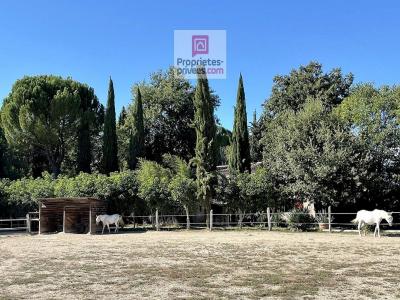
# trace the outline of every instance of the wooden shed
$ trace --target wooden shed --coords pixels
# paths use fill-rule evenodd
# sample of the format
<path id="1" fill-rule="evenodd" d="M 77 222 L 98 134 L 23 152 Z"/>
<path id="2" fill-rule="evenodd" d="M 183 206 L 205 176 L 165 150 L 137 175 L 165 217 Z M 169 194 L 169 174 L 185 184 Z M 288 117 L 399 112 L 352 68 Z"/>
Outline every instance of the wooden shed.
<path id="1" fill-rule="evenodd" d="M 95 220 L 97 215 L 106 213 L 106 202 L 95 198 L 87 197 L 83 198 L 45 198 L 39 199 L 39 233 L 59 232 L 70 233 L 89 233 L 93 234 L 96 233 L 96 224 Z"/>

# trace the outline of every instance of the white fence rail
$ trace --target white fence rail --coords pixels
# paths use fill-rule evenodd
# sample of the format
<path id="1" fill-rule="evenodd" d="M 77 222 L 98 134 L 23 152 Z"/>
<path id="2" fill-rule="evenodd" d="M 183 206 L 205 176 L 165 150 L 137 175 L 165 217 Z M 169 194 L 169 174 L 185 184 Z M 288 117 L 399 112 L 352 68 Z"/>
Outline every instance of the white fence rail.
<path id="1" fill-rule="evenodd" d="M 284 227 L 288 224 L 281 217 L 288 212 L 274 212 L 268 207 L 266 212 L 250 213 L 235 213 L 229 214 L 215 213 L 211 210 L 209 214 L 189 214 L 191 228 L 208 228 L 209 230 L 220 227 L 256 227 L 265 228 L 272 231 L 274 227 Z M 187 223 L 186 220 L 187 216 L 183 214 L 159 214 L 158 211 L 153 215 L 143 216 L 124 216 L 125 221 L 135 226 L 144 228 L 151 227 L 157 230 L 163 228 L 167 229 L 176 228 L 186 228 Z M 330 206 L 327 211 L 323 213 L 319 212 L 315 216 L 323 216 L 327 219 L 324 221 L 308 223 L 296 223 L 299 225 L 303 224 L 318 227 L 330 231 L 337 229 L 355 229 L 356 225 L 351 222 L 356 216 L 356 212 L 346 213 L 348 212 L 340 212 L 336 213 L 332 212 Z M 391 212 L 394 218 L 393 229 L 400 229 L 400 212 Z M 383 220 L 381 227 L 385 228 L 389 225 Z M 209 221 L 207 224 L 207 218 Z"/>
<path id="2" fill-rule="evenodd" d="M 233 213 L 227 214 L 219 213 L 215 213 L 211 210 L 209 214 L 202 213 L 189 215 L 189 227 L 194 229 L 197 228 L 207 228 L 211 230 L 218 228 L 232 228 L 237 227 L 241 228 L 245 227 L 264 228 L 271 231 L 275 228 L 288 226 L 281 217 L 288 212 L 274 212 L 271 208 L 267 208 L 266 212 L 248 213 Z M 146 229 L 151 228 L 155 230 L 166 229 L 187 228 L 187 214 L 160 214 L 157 210 L 154 215 L 138 216 L 131 215 L 123 217 L 126 223 L 136 228 L 142 228 Z M 317 228 L 324 229 L 330 232 L 334 230 L 352 229 L 356 229 L 356 225 L 350 222 L 355 218 L 357 212 L 340 212 L 336 213 L 332 212 L 330 206 L 325 213 L 317 212 L 317 216 L 324 215 L 327 221 L 323 222 L 303 223 L 297 223 L 297 225 L 309 225 Z M 23 218 L 16 218 L 0 219 L 0 231 L 20 231 L 25 230 L 30 233 L 38 230 L 39 212 L 30 212 Z M 394 220 L 393 224 L 393 229 L 400 229 L 400 212 L 392 212 Z M 382 228 L 386 229 L 388 225 L 384 220 L 381 224 Z"/>
<path id="3" fill-rule="evenodd" d="M 38 228 L 39 217 L 39 213 L 37 212 L 30 212 L 23 218 L 16 218 L 0 219 L 0 232 L 3 231 L 21 231 L 25 230 L 30 233 L 35 232 L 34 228 Z M 36 227 L 33 225 L 36 221 Z"/>

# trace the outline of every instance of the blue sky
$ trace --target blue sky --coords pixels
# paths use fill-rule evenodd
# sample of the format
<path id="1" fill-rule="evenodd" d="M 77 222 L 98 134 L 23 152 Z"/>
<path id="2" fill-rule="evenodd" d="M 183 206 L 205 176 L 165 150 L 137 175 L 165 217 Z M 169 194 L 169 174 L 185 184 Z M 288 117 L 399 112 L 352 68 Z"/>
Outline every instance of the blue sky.
<path id="1" fill-rule="evenodd" d="M 216 112 L 224 127 L 231 128 L 239 73 L 243 72 L 249 121 L 254 110 L 261 112 L 261 105 L 270 93 L 274 75 L 287 73 L 292 69 L 313 60 L 321 62 L 326 70 L 339 66 L 345 73 L 353 72 L 357 82 L 373 82 L 378 85 L 385 84 L 398 84 L 400 76 L 400 20 L 399 15 L 400 3 L 395 1 L 211 1 L 100 1 L 54 0 L 38 1 L 2 0 L 0 6 L 0 102 L 8 94 L 14 81 L 24 75 L 53 74 L 68 76 L 92 86 L 103 104 L 106 100 L 109 75 L 114 79 L 117 111 L 131 100 L 130 88 L 133 83 L 147 79 L 150 73 L 159 69 L 164 69 L 173 64 L 173 31 L 180 29 L 221 29 L 227 31 L 227 80 L 210 80 L 210 85 L 221 97 L 221 105 Z"/>

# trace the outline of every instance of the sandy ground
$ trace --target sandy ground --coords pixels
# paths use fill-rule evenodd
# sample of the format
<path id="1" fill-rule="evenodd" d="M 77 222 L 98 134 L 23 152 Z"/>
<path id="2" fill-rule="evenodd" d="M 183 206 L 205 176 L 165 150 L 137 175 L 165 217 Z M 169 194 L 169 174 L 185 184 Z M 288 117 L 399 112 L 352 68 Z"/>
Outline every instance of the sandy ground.
<path id="1" fill-rule="evenodd" d="M 177 299 L 336 299 L 400 299 L 400 237 L 396 236 L 374 239 L 371 235 L 361 239 L 356 234 L 302 233 L 255 231 L 239 231 L 196 231 L 142 232 L 98 235 L 94 236 L 87 235 L 59 234 L 35 236 L 19 235 L 0 235 L 0 299 Z"/>

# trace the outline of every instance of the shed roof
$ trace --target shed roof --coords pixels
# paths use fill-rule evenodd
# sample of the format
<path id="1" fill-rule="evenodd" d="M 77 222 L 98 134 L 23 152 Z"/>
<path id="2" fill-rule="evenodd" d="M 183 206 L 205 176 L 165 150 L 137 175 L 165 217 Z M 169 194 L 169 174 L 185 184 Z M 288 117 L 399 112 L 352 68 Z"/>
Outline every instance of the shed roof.
<path id="1" fill-rule="evenodd" d="M 85 203 L 100 202 L 102 203 L 106 201 L 97 198 L 91 197 L 59 197 L 57 198 L 38 198 L 39 202 L 46 203 L 51 203 L 68 202 L 81 204 Z"/>

